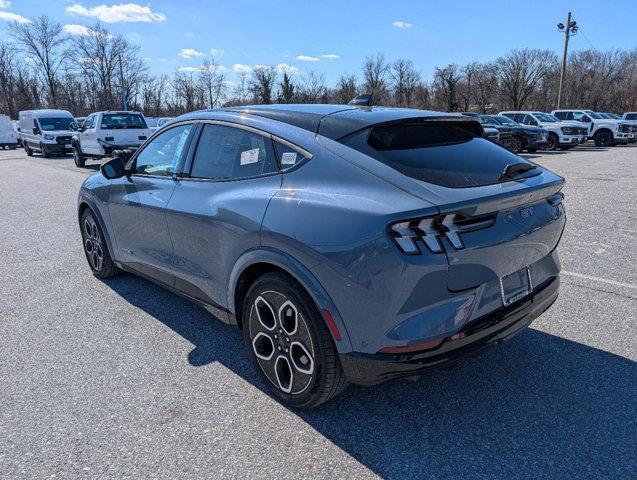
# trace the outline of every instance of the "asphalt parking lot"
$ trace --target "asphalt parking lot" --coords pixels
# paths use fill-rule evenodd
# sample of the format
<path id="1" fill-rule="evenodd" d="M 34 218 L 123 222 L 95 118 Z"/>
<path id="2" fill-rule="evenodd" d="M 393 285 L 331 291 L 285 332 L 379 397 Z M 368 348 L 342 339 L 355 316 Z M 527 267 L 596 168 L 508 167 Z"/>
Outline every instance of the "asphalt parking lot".
<path id="1" fill-rule="evenodd" d="M 557 303 L 531 327 L 504 344 L 449 370 L 434 371 L 415 383 L 399 380 L 374 388 L 352 387 L 327 405 L 310 412 L 290 411 L 268 396 L 244 354 L 240 333 L 184 300 L 132 275 L 123 275 L 104 282 L 92 277 L 83 254 L 76 216 L 76 195 L 82 180 L 98 166 L 76 169 L 71 158 L 27 158 L 22 150 L 0 152 L 0 478 L 535 478 L 637 478 L 637 144 L 612 148 L 578 147 L 575 151 L 525 155 L 566 177 L 567 228 L 560 248 L 563 271 L 561 293 Z"/>

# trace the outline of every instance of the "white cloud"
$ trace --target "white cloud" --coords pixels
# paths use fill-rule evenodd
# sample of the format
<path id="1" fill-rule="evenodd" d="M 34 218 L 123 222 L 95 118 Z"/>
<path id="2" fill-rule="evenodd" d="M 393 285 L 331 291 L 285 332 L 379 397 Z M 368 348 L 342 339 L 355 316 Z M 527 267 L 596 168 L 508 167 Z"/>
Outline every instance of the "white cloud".
<path id="1" fill-rule="evenodd" d="M 223 55 L 225 52 L 225 50 L 221 49 L 211 48 L 210 51 L 211 54 L 216 57 L 219 56 Z"/>
<path id="2" fill-rule="evenodd" d="M 192 73 L 200 70 L 200 68 L 198 67 L 180 67 L 179 66 L 178 71 L 188 73 Z"/>
<path id="3" fill-rule="evenodd" d="M 71 35 L 88 36 L 94 31 L 89 28 L 81 25 L 75 24 L 67 24 L 63 26 L 63 30 Z"/>
<path id="4" fill-rule="evenodd" d="M 142 22 L 148 23 L 153 22 L 161 22 L 165 20 L 167 16 L 152 11 L 149 5 L 141 5 L 133 3 L 123 3 L 108 6 L 104 4 L 94 7 L 88 8 L 78 4 L 71 5 L 66 8 L 66 12 L 72 15 L 76 15 L 96 18 L 105 23 Z"/>
<path id="5" fill-rule="evenodd" d="M 413 27 L 413 24 L 407 22 L 401 21 L 394 21 L 392 24 L 393 26 L 398 28 L 405 29 Z"/>
<path id="6" fill-rule="evenodd" d="M 240 64 L 234 64 L 233 67 L 234 72 L 239 73 L 249 73 L 252 71 L 252 67 L 250 65 Z"/>
<path id="7" fill-rule="evenodd" d="M 299 72 L 298 68 L 285 63 L 279 63 L 275 68 L 278 73 L 282 73 L 295 74 Z"/>
<path id="8" fill-rule="evenodd" d="M 11 2 L 7 0 L 0 0 L 0 8 L 10 8 L 11 6 Z"/>
<path id="9" fill-rule="evenodd" d="M 184 48 L 177 54 L 180 56 L 184 58 L 191 58 L 203 56 L 204 54 L 201 52 L 191 48 Z"/>
<path id="10" fill-rule="evenodd" d="M 299 55 L 296 57 L 296 60 L 308 62 L 318 62 L 320 59 L 317 57 L 310 56 L 306 55 Z"/>
<path id="11" fill-rule="evenodd" d="M 321 55 L 322 58 L 331 59 L 329 60 L 338 59 L 340 58 L 340 55 L 331 53 L 329 54 L 325 54 Z"/>
<path id="12" fill-rule="evenodd" d="M 31 23 L 31 20 L 27 18 L 17 14 L 9 12 L 0 12 L 0 20 L 4 20 L 14 22 L 14 21 L 20 23 Z"/>
<path id="13" fill-rule="evenodd" d="M 191 73 L 195 72 L 204 71 L 204 66 L 194 67 L 187 66 L 185 67 L 178 67 L 178 71 L 182 72 Z M 222 73 L 227 71 L 227 67 L 220 65 L 210 65 L 207 70 L 217 73 Z"/>

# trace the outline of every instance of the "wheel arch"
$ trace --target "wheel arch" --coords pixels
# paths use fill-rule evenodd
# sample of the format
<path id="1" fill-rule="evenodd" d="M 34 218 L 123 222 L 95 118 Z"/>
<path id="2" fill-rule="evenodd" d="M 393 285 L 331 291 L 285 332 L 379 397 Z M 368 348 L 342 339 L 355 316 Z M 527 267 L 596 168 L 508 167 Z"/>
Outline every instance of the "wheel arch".
<path id="1" fill-rule="evenodd" d="M 112 259 L 115 261 L 114 249 L 108 228 L 106 227 L 106 223 L 99 208 L 95 204 L 94 200 L 89 196 L 85 194 L 82 194 L 78 202 L 78 222 L 80 229 L 82 228 L 81 221 L 82 216 L 87 209 L 91 210 L 99 224 L 101 230 L 106 242 L 107 247 Z"/>
<path id="2" fill-rule="evenodd" d="M 237 261 L 230 275 L 228 294 L 228 308 L 235 317 L 238 327 L 242 328 L 242 302 L 245 294 L 254 280 L 267 272 L 278 271 L 288 274 L 298 282 L 310 295 L 315 303 L 328 327 L 339 353 L 348 353 L 352 351 L 351 342 L 344 323 L 336 307 L 326 291 L 310 270 L 299 261 L 286 253 L 275 249 L 263 247 L 245 252 Z M 334 333 L 323 313 L 322 309 L 328 309 L 342 338 L 338 341 L 334 338 Z"/>

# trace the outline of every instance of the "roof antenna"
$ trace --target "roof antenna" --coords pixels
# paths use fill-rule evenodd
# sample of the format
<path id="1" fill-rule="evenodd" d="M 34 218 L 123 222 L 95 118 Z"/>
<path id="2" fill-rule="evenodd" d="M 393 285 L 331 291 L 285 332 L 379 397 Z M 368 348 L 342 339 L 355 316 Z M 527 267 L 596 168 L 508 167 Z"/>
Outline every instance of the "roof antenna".
<path id="1" fill-rule="evenodd" d="M 353 99 L 348 102 L 347 105 L 354 106 L 360 106 L 371 107 L 372 105 L 372 98 L 373 98 L 372 94 L 362 94 L 357 96 Z"/>

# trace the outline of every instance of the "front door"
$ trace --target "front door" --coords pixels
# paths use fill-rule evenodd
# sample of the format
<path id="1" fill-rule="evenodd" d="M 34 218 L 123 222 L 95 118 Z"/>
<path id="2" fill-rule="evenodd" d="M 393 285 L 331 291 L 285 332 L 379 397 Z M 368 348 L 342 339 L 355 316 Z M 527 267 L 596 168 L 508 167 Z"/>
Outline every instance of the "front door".
<path id="1" fill-rule="evenodd" d="M 194 129 L 194 123 L 176 126 L 164 132 L 147 145 L 133 158 L 130 175 L 114 180 L 111 186 L 109 206 L 117 247 L 116 259 L 136 270 L 171 286 L 173 284 L 171 268 L 173 248 L 166 220 L 166 207 L 173 193 L 177 181 L 174 177 L 187 150 L 190 135 Z"/>

